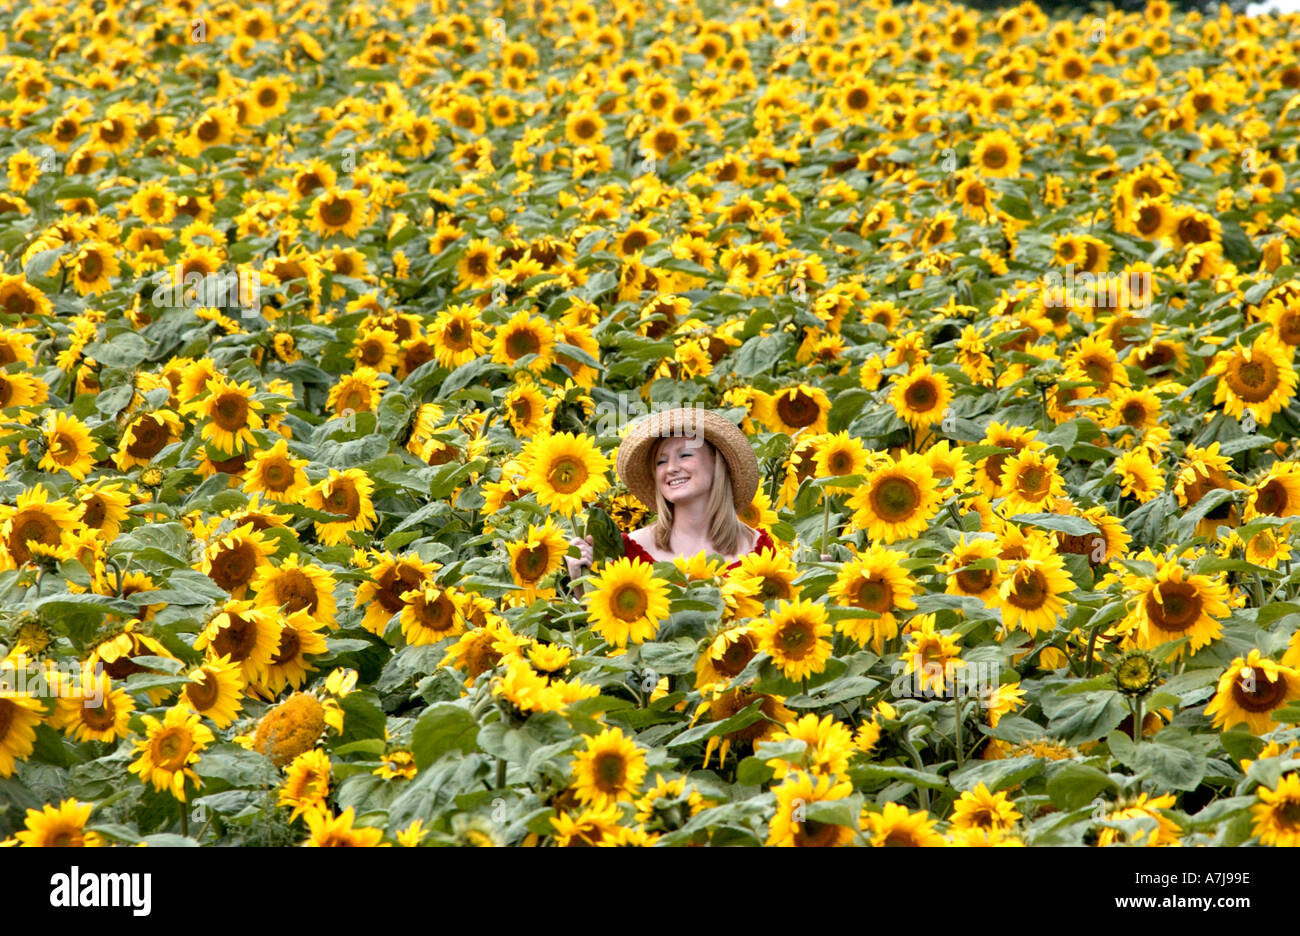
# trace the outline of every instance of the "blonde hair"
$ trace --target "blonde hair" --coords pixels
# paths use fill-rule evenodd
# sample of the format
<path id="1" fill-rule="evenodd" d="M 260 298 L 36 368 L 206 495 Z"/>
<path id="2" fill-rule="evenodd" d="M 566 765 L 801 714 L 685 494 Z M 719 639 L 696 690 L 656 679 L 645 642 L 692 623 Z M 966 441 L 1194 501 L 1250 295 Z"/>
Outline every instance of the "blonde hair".
<path id="1" fill-rule="evenodd" d="M 741 522 L 735 510 L 729 469 L 725 458 L 710 442 L 704 440 L 714 457 L 714 468 L 708 504 L 709 526 L 709 539 L 716 552 L 722 555 L 732 555 L 741 541 Z M 656 480 L 655 489 L 657 516 L 653 531 L 653 536 L 656 547 L 663 552 L 669 552 L 673 520 L 673 505 L 665 499 Z M 661 437 L 651 447 L 649 458 L 651 465 L 655 463 L 659 450 L 668 437 Z"/>

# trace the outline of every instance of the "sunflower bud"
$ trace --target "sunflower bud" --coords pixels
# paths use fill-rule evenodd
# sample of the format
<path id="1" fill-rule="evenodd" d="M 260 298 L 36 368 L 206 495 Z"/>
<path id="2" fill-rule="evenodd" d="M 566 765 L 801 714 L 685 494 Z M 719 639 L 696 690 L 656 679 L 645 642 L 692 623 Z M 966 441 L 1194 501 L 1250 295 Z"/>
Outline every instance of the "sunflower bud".
<path id="1" fill-rule="evenodd" d="M 1144 650 L 1133 649 L 1125 652 L 1117 660 L 1113 671 L 1117 689 L 1124 694 L 1135 697 L 1145 695 L 1161 682 L 1158 664 L 1153 654 Z"/>

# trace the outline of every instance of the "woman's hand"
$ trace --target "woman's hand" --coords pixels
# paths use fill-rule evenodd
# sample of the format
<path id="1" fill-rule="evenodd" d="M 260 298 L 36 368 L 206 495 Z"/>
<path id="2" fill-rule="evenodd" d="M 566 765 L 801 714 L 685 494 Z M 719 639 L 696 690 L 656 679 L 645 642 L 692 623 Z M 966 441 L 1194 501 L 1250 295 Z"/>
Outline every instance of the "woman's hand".
<path id="1" fill-rule="evenodd" d="M 583 539 L 573 538 L 568 541 L 571 546 L 578 546 L 581 556 L 577 559 L 567 556 L 565 558 L 571 581 L 581 577 L 592 565 L 594 554 L 594 537 L 590 535 Z"/>

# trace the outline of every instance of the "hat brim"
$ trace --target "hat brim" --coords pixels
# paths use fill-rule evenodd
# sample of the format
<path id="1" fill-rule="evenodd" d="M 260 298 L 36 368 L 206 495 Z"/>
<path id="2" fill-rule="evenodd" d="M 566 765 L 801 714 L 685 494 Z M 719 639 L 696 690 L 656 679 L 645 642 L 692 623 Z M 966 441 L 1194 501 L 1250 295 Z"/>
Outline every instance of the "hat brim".
<path id="1" fill-rule="evenodd" d="M 616 459 L 616 471 L 625 486 L 644 504 L 652 510 L 657 509 L 656 486 L 653 469 L 649 463 L 651 451 L 659 438 L 677 436 L 698 438 L 701 434 L 726 460 L 731 481 L 734 507 L 738 513 L 751 505 L 759 483 L 758 462 L 748 439 L 740 428 L 716 412 L 696 407 L 683 407 L 653 413 L 634 423 L 619 447 Z"/>

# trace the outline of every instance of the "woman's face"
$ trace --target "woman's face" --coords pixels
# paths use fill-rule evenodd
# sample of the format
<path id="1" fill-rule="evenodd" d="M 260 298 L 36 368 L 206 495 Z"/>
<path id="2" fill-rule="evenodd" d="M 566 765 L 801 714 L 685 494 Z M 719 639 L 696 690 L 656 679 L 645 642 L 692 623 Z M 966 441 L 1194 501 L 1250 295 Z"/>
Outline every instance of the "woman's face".
<path id="1" fill-rule="evenodd" d="M 678 437 L 669 437 L 660 446 L 655 458 L 654 469 L 657 486 L 666 501 L 675 504 L 697 497 L 707 499 L 711 490 L 715 455 L 712 445 L 698 438 Z"/>

